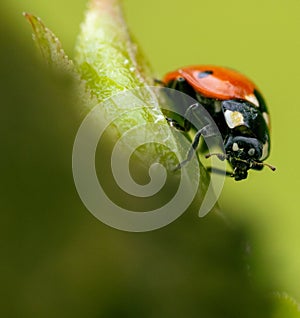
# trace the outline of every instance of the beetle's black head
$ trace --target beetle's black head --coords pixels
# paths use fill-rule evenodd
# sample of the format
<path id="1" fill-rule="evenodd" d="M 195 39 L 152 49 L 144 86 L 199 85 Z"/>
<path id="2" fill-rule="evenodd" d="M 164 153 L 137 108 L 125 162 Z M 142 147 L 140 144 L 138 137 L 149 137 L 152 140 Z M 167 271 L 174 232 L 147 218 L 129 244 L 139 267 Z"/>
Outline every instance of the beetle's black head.
<path id="1" fill-rule="evenodd" d="M 247 163 L 237 161 L 237 162 L 234 168 L 232 175 L 236 181 L 239 181 L 247 178 L 248 174 L 248 171 L 250 168 L 249 164 Z"/>
<path id="2" fill-rule="evenodd" d="M 264 167 L 258 163 L 260 163 L 259 159 L 262 155 L 263 144 L 258 139 L 250 137 L 240 136 L 230 136 L 225 144 L 226 155 L 233 169 L 233 176 L 237 181 L 241 180 L 246 179 L 248 174 L 248 170 L 252 168 L 259 170 Z"/>

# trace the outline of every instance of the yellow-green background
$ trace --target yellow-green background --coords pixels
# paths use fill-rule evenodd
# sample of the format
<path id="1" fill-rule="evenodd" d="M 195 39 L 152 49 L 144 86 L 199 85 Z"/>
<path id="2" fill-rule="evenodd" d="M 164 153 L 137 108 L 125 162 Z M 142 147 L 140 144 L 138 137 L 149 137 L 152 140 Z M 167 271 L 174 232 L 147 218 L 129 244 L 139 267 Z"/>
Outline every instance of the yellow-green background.
<path id="1" fill-rule="evenodd" d="M 276 173 L 266 169 L 261 172 L 251 172 L 247 181 L 237 182 L 227 180 L 219 202 L 226 213 L 232 218 L 252 225 L 252 244 L 261 261 L 260 266 L 273 277 L 273 283 L 276 289 L 286 291 L 300 301 L 300 213 L 299 209 L 300 169 L 299 160 L 300 154 L 299 137 L 300 98 L 299 94 L 300 72 L 299 58 L 300 54 L 300 21 L 299 17 L 300 2 L 296 0 L 210 1 L 188 0 L 184 1 L 158 0 L 145 1 L 139 0 L 125 0 L 124 7 L 129 26 L 141 45 L 153 68 L 158 77 L 168 71 L 183 65 L 207 63 L 230 66 L 246 74 L 256 82 L 266 98 L 271 115 L 272 127 L 272 148 L 269 162 L 277 167 Z M 41 17 L 45 23 L 60 39 L 67 53 L 72 57 L 73 49 L 86 6 L 86 0 L 69 1 L 5 0 L 1 5 L 1 10 L 14 33 L 14 37 L 29 51 L 35 54 L 35 49 L 31 40 L 31 30 L 21 14 L 25 10 Z M 69 255 L 64 255 L 64 249 L 60 250 L 62 261 L 71 262 L 72 256 L 72 239 L 69 243 L 64 240 L 64 245 L 71 244 L 66 250 Z M 84 226 L 100 230 L 92 216 Z M 70 231 L 67 224 L 61 225 L 59 231 Z M 88 288 L 88 283 L 84 282 L 73 288 Z M 48 258 L 51 265 L 51 247 Z M 87 273 L 87 280 L 94 280 Z M 1 46 L 5 46 L 6 41 L 2 40 Z M 30 281 L 30 275 L 25 277 Z M 43 114 L 39 109 L 39 116 Z M 76 220 L 80 219 L 76 213 Z M 89 239 L 96 239 L 95 235 Z"/>

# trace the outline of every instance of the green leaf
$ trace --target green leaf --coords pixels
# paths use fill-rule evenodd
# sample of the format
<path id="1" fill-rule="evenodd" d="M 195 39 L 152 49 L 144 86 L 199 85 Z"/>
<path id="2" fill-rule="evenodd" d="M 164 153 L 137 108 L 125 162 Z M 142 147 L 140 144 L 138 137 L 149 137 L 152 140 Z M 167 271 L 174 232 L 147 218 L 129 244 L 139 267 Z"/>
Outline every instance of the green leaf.
<path id="1" fill-rule="evenodd" d="M 74 106 L 73 111 L 82 114 L 95 105 L 95 101 L 91 97 L 91 95 L 84 82 L 81 80 L 72 60 L 67 56 L 60 41 L 54 33 L 48 28 L 44 24 L 40 18 L 28 13 L 22 13 L 31 25 L 33 30 L 33 39 L 44 62 L 47 63 L 50 68 L 55 71 L 68 76 L 73 82 L 73 101 Z"/>
<path id="2" fill-rule="evenodd" d="M 170 172 L 178 163 L 178 159 L 175 154 L 179 155 L 180 160 L 185 159 L 188 148 L 174 137 L 172 131 L 164 119 L 164 116 L 160 108 L 161 102 L 148 85 L 154 85 L 153 77 L 148 64 L 137 44 L 133 41 L 124 19 L 119 0 L 92 0 L 86 13 L 85 20 L 81 28 L 81 32 L 78 38 L 76 49 L 75 63 L 80 74 L 93 96 L 100 102 L 106 101 L 101 105 L 102 117 L 113 126 L 113 131 L 110 135 L 116 134 L 113 144 L 130 129 L 142 127 L 146 138 L 160 141 L 153 144 L 148 143 L 140 147 L 135 151 L 135 155 L 143 165 L 149 167 L 153 162 L 158 162 L 165 166 Z M 196 168 L 188 174 L 193 188 L 196 184 L 199 177 L 201 181 L 198 193 L 198 201 L 203 199 L 209 183 L 209 176 L 200 162 L 200 169 Z M 112 103 L 106 102 L 111 96 L 131 89 L 136 89 L 132 100 L 126 98 L 125 104 Z M 179 173 L 170 173 L 177 178 Z M 139 104 L 139 109 L 135 109 L 136 105 Z M 127 144 L 132 143 L 128 139 Z M 141 91 L 136 90 L 141 87 Z"/>
<path id="3" fill-rule="evenodd" d="M 70 71 L 74 69 L 73 63 L 68 57 L 64 51 L 60 42 L 58 38 L 54 35 L 52 31 L 45 27 L 40 18 L 36 17 L 33 15 L 28 13 L 24 13 L 24 15 L 29 22 L 32 26 L 33 30 L 33 38 L 42 57 L 50 66 L 56 66 L 61 69 Z"/>
<path id="4" fill-rule="evenodd" d="M 81 29 L 76 48 L 76 64 L 82 77 L 86 82 L 93 94 L 101 101 L 125 89 L 130 89 L 143 86 L 147 84 L 153 84 L 153 79 L 150 73 L 148 64 L 143 57 L 137 44 L 133 42 L 126 25 L 123 16 L 119 1 L 100 0 L 102 1 L 91 1 L 86 17 Z"/>

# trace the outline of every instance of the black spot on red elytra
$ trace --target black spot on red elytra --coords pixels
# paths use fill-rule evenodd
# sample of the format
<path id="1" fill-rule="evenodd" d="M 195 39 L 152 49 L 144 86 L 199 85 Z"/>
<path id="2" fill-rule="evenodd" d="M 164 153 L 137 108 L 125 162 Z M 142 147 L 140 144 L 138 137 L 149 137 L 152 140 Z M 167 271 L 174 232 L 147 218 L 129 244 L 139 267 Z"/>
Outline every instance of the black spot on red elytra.
<path id="1" fill-rule="evenodd" d="M 213 71 L 209 70 L 205 70 L 207 71 L 199 72 L 197 75 L 197 77 L 201 79 L 202 78 L 204 78 L 208 76 L 213 74 Z"/>

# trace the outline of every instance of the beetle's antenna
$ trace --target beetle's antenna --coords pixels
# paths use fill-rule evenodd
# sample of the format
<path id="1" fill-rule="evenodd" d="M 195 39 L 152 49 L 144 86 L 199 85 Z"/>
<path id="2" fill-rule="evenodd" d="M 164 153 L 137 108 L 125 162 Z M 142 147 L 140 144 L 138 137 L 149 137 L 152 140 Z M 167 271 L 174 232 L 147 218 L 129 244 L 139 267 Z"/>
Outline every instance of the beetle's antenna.
<path id="1" fill-rule="evenodd" d="M 267 163 L 260 162 L 254 161 L 251 162 L 255 165 L 262 166 L 266 166 L 272 170 L 273 171 L 277 170 L 275 169 L 277 168 Z M 236 160 L 247 163 L 247 161 L 239 158 L 236 158 Z"/>
<path id="2" fill-rule="evenodd" d="M 219 159 L 223 161 L 229 157 L 225 154 L 221 153 L 213 153 L 205 155 L 205 158 L 210 158 L 212 156 L 217 156 L 218 158 Z M 275 169 L 277 168 L 267 163 L 253 161 L 254 164 L 258 166 L 266 166 L 272 170 L 273 171 L 277 170 Z M 236 158 L 236 160 L 247 163 L 247 161 L 239 158 Z"/>
<path id="3" fill-rule="evenodd" d="M 217 156 L 219 160 L 220 159 L 221 161 L 225 161 L 223 160 L 227 159 L 227 155 L 223 153 L 213 153 L 205 155 L 206 160 L 207 159 L 213 156 Z"/>
<path id="4" fill-rule="evenodd" d="M 254 161 L 255 165 L 262 166 L 266 166 L 272 170 L 273 171 L 277 170 L 275 169 L 277 168 L 267 163 L 265 163 L 261 162 L 263 163 L 257 162 Z"/>

